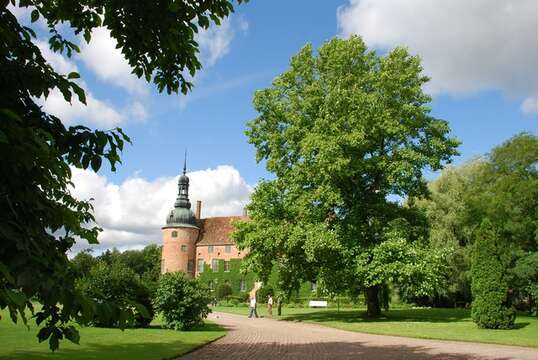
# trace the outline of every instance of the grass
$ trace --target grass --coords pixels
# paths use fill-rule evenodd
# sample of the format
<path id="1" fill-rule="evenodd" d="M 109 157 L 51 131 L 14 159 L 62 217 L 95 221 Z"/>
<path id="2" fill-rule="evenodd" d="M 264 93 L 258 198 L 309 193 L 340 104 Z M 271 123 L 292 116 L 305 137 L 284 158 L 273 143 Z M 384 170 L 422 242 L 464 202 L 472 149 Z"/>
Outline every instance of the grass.
<path id="1" fill-rule="evenodd" d="M 44 360 L 49 359 L 60 360 L 75 359 L 116 360 L 127 359 L 132 360 L 171 359 L 188 352 L 218 338 L 222 337 L 225 333 L 223 328 L 213 323 L 208 322 L 193 331 L 185 332 L 163 329 L 159 318 L 153 321 L 150 328 L 142 329 L 128 329 L 124 331 L 117 329 L 83 327 L 79 329 L 81 335 L 80 346 L 65 340 L 60 343 L 60 350 L 53 353 L 48 349 L 48 342 L 38 343 L 36 335 L 37 327 L 34 322 L 29 331 L 23 324 L 12 324 L 7 311 L 0 311 L 0 359 L 21 360 Z"/>
<path id="2" fill-rule="evenodd" d="M 538 347 L 538 318 L 522 315 L 517 315 L 515 328 L 510 330 L 501 330 L 479 329 L 472 321 L 470 317 L 470 311 L 465 309 L 401 308 L 391 309 L 379 319 L 367 319 L 362 316 L 365 310 L 364 308 L 354 309 L 323 309 L 293 308 L 283 307 L 282 320 L 307 322 L 350 331 L 377 334 L 429 339 L 437 339 L 489 343 L 534 347 Z M 214 311 L 219 311 L 244 315 L 248 314 L 248 308 L 242 307 L 215 307 Z M 259 307 L 258 315 L 265 316 L 266 312 L 265 307 Z M 276 318 L 276 311 L 274 307 L 272 315 Z"/>

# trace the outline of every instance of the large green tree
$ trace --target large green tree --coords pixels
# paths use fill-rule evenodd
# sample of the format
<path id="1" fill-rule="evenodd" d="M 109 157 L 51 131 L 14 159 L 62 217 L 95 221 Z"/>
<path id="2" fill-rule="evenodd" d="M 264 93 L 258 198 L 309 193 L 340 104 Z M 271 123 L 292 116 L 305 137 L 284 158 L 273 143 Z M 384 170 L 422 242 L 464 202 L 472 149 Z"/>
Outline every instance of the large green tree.
<path id="1" fill-rule="evenodd" d="M 90 224 L 94 222 L 91 203 L 74 199 L 69 192 L 71 173 L 70 166 L 100 170 L 103 158 L 109 161 L 113 171 L 120 160 L 119 154 L 128 138 L 119 128 L 107 131 L 94 130 L 81 126 L 65 127 L 60 119 L 45 112 L 37 102 L 57 88 L 67 102 L 76 97 L 85 104 L 85 93 L 76 81 L 78 73 L 59 74 L 46 62 L 36 44 L 37 36 L 31 25 L 22 25 L 8 8 L 9 0 L 0 0 L 0 241 L 0 308 L 8 307 L 14 322 L 20 317 L 26 322 L 25 310 L 32 307 L 31 298 L 42 304 L 35 316 L 41 326 L 39 341 L 48 340 L 52 349 L 56 349 L 62 337 L 78 342 L 78 333 L 69 323 L 73 318 L 82 317 L 92 318 L 97 307 L 75 291 L 74 277 L 69 268 L 66 253 L 78 239 L 96 244 L 99 228 Z M 194 39 L 197 31 L 218 23 L 233 11 L 233 0 L 161 0 L 141 1 L 119 0 L 79 1 L 11 0 L 11 6 L 30 9 L 32 22 L 42 19 L 49 31 L 48 38 L 51 49 L 68 57 L 79 50 L 77 43 L 91 40 L 92 29 L 103 26 L 107 28 L 136 75 L 154 83 L 160 91 L 185 93 L 193 86 L 188 80 L 201 66 L 198 57 L 198 45 Z"/>
<path id="2" fill-rule="evenodd" d="M 263 161 L 276 178 L 259 182 L 248 208 L 251 222 L 238 224 L 235 236 L 239 246 L 251 249 L 244 264 L 261 274 L 268 274 L 274 264 L 278 268 L 280 286 L 290 292 L 303 280 L 321 279 L 329 291 L 356 293 L 365 290 L 368 304 L 368 315 L 377 316 L 380 312 L 380 290 L 385 283 L 399 282 L 412 284 L 417 292 L 429 292 L 438 280 L 439 257 L 422 246 L 427 231 L 423 216 L 411 206 L 403 206 L 390 196 L 417 196 L 427 191 L 421 172 L 427 167 L 437 171 L 455 154 L 458 141 L 450 136 L 447 122 L 430 116 L 428 105 L 430 97 L 421 90 L 428 78 L 423 75 L 419 58 L 411 55 L 403 48 L 397 48 L 382 56 L 368 49 L 360 37 L 345 39 L 331 39 L 314 54 L 311 45 L 305 46 L 291 61 L 290 69 L 274 79 L 271 87 L 257 92 L 254 98 L 254 106 L 259 116 L 248 124 L 247 136 L 256 149 L 257 162 Z"/>

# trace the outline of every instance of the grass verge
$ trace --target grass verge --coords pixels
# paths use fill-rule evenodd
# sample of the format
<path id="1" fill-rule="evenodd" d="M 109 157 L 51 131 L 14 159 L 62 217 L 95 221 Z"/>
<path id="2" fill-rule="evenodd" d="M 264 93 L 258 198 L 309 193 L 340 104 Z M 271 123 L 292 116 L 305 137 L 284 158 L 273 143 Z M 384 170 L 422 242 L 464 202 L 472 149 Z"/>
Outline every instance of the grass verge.
<path id="1" fill-rule="evenodd" d="M 324 309 L 292 308 L 284 307 L 282 317 L 276 317 L 276 309 L 273 310 L 274 317 L 282 320 L 307 322 L 350 331 L 377 334 L 429 339 L 453 340 L 534 347 L 538 347 L 538 318 L 518 314 L 515 328 L 510 330 L 500 330 L 480 329 L 472 321 L 470 317 L 470 311 L 465 309 L 401 308 L 391 309 L 378 319 L 367 319 L 363 317 L 364 308 L 347 309 Z M 248 308 L 242 307 L 217 307 L 212 310 L 245 315 L 248 315 Z M 259 315 L 266 316 L 266 308 L 261 305 L 258 309 Z"/>
<path id="2" fill-rule="evenodd" d="M 44 360 L 48 359 L 61 360 L 93 359 L 98 360 L 120 360 L 124 359 L 135 360 L 170 359 L 191 351 L 207 343 L 215 340 L 225 335 L 224 329 L 216 324 L 208 322 L 198 328 L 188 332 L 163 329 L 159 319 L 154 320 L 150 328 L 142 329 L 127 329 L 123 331 L 116 329 L 83 327 L 79 329 L 81 335 L 80 346 L 65 340 L 60 343 L 60 349 L 53 353 L 49 350 L 47 342 L 38 343 L 36 335 L 38 330 L 36 325 L 30 319 L 30 330 L 22 324 L 13 324 L 7 311 L 0 311 L 0 359 L 21 360 Z"/>

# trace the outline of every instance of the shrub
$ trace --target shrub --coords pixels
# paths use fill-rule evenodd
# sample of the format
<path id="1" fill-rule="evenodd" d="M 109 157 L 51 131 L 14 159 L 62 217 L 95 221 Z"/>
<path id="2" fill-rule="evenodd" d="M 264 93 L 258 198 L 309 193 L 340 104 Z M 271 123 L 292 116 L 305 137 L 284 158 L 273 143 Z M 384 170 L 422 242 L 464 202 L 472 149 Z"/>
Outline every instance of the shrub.
<path id="1" fill-rule="evenodd" d="M 222 283 L 218 285 L 215 291 L 215 295 L 218 300 L 219 300 L 223 299 L 232 294 L 232 290 L 231 286 L 227 283 Z"/>
<path id="2" fill-rule="evenodd" d="M 472 319 L 480 328 L 503 329 L 512 328 L 515 318 L 515 310 L 510 306 L 508 296 L 508 286 L 505 276 L 504 267 L 500 259 L 500 250 L 498 237 L 491 224 L 488 220 L 484 220 L 479 229 L 474 245 L 472 261 L 472 292 L 473 296 L 472 311 Z"/>
<path id="3" fill-rule="evenodd" d="M 77 286 L 82 293 L 104 307 L 109 308 L 114 305 L 121 307 L 131 307 L 134 312 L 134 320 L 131 325 L 135 327 L 147 327 L 152 320 L 154 314 L 149 290 L 140 280 L 136 273 L 121 263 L 116 263 L 110 266 L 105 263 L 100 263 L 91 269 L 88 275 L 78 281 Z M 104 316 L 95 319 L 87 325 L 92 325 L 106 327 L 115 327 L 125 320 L 111 316 L 115 311 L 104 311 Z M 136 304 L 143 305 L 148 313 L 146 317 L 136 308 Z"/>
<path id="4" fill-rule="evenodd" d="M 186 278 L 183 273 L 179 272 L 162 274 L 153 301 L 156 310 L 162 314 L 165 326 L 177 330 L 188 330 L 197 325 L 202 323 L 209 313 L 211 311 L 208 306 L 212 299 L 209 289 L 196 280 Z"/>

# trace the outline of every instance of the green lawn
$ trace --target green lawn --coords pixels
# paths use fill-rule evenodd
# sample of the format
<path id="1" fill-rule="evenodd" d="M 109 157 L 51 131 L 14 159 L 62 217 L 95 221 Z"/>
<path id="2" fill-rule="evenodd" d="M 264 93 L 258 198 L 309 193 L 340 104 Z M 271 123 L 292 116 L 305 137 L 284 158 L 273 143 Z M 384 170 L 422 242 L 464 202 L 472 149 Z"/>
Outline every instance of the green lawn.
<path id="1" fill-rule="evenodd" d="M 208 323 L 196 330 L 184 332 L 162 329 L 158 319 L 152 323 L 152 327 L 145 329 L 130 329 L 123 331 L 116 329 L 94 328 L 87 327 L 79 329 L 81 335 L 80 346 L 63 340 L 60 344 L 60 350 L 53 353 L 49 350 L 47 342 L 38 343 L 36 335 L 37 331 L 35 324 L 28 330 L 23 324 L 13 324 L 9 317 L 7 311 L 0 311 L 0 359 L 20 360 L 45 359 L 63 360 L 72 359 L 119 360 L 123 359 L 136 360 L 169 359 L 185 353 L 223 336 L 225 332 L 219 325 Z"/>
<path id="2" fill-rule="evenodd" d="M 479 329 L 472 321 L 470 317 L 470 311 L 462 309 L 395 308 L 384 314 L 382 318 L 374 320 L 362 318 L 365 309 L 343 309 L 338 312 L 334 309 L 324 309 L 290 308 L 284 307 L 281 319 L 293 321 L 302 321 L 351 331 L 368 333 L 432 339 L 454 340 L 538 347 L 538 318 L 521 315 L 517 315 L 515 328 L 511 330 L 493 330 Z M 218 311 L 248 315 L 248 307 L 215 307 L 214 311 Z M 257 312 L 261 316 L 266 316 L 266 307 L 260 307 Z M 275 308 L 272 314 L 276 314 Z"/>

